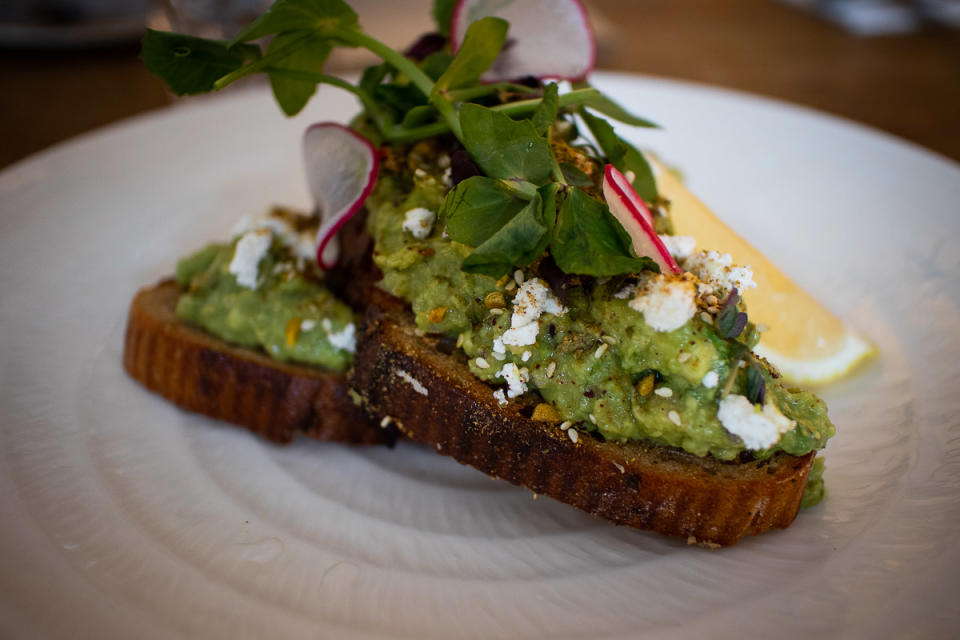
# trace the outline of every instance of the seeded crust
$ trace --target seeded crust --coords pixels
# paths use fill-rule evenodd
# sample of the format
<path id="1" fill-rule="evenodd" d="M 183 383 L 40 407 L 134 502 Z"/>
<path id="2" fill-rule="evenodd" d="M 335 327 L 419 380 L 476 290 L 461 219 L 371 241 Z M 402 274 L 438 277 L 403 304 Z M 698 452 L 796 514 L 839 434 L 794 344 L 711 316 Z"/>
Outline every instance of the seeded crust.
<path id="1" fill-rule="evenodd" d="M 781 453 L 761 462 L 727 463 L 708 457 L 702 458 L 677 449 L 642 443 L 620 444 L 602 442 L 581 431 L 575 441 L 556 424 L 530 420 L 531 406 L 514 401 L 502 408 L 493 397 L 492 388 L 472 375 L 463 357 L 443 354 L 429 336 L 418 336 L 409 315 L 375 305 L 369 308 L 358 336 L 358 346 L 349 382 L 363 397 L 368 410 L 390 418 L 401 433 L 467 465 L 614 522 L 665 534 L 708 546 L 729 546 L 747 535 L 788 526 L 796 517 L 815 453 L 799 457 Z"/>
<path id="2" fill-rule="evenodd" d="M 274 442 L 287 444 L 297 433 L 320 440 L 360 444 L 392 442 L 392 431 L 379 428 L 351 399 L 344 376 L 312 367 L 279 362 L 253 350 L 236 347 L 179 321 L 173 313 L 181 291 L 174 282 L 168 280 L 139 291 L 131 303 L 125 340 L 124 367 L 135 380 L 182 408 L 242 426 Z"/>

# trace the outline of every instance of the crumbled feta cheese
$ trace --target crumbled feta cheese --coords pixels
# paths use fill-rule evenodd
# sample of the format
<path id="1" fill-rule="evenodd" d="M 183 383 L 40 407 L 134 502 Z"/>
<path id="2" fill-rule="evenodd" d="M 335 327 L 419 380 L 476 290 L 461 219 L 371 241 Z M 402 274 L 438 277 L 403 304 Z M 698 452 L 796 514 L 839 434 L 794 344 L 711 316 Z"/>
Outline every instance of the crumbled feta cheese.
<path id="1" fill-rule="evenodd" d="M 406 212 L 402 228 L 410 233 L 417 239 L 425 239 L 430 233 L 436 218 L 435 213 L 423 207 L 417 207 Z"/>
<path id="2" fill-rule="evenodd" d="M 689 257 L 694 251 L 696 244 L 695 238 L 691 236 L 671 235 L 664 234 L 658 236 L 664 244 L 670 254 L 679 260 Z"/>
<path id="3" fill-rule="evenodd" d="M 493 392 L 494 398 L 498 400 L 498 404 L 502 406 L 508 404 L 508 401 L 503 390 L 499 389 Z"/>
<path id="4" fill-rule="evenodd" d="M 496 374 L 497 377 L 501 377 L 508 383 L 507 398 L 514 398 L 521 395 L 527 391 L 527 387 L 526 382 L 529 381 L 529 372 L 525 369 L 519 369 L 515 363 L 506 363 Z"/>
<path id="5" fill-rule="evenodd" d="M 773 403 L 767 402 L 762 409 L 755 407 L 746 396 L 731 394 L 721 400 L 718 412 L 718 418 L 725 429 L 731 433 L 741 438 L 748 449 L 756 450 L 768 448 L 777 443 L 782 435 L 795 427 L 796 422 L 785 417 Z"/>
<path id="6" fill-rule="evenodd" d="M 243 234 L 236 244 L 234 256 L 228 268 L 229 273 L 235 276 L 238 284 L 251 289 L 256 289 L 258 282 L 258 265 L 269 249 L 272 241 L 272 234 L 268 229 L 249 231 Z"/>
<path id="7" fill-rule="evenodd" d="M 712 250 L 708 251 L 702 250 L 689 256 L 681 266 L 687 271 L 694 273 L 699 280 L 726 292 L 735 287 L 742 293 L 757 286 L 753 281 L 752 270 L 749 266 L 738 266 L 733 264 L 731 254 L 722 254 Z"/>
<path id="8" fill-rule="evenodd" d="M 393 371 L 399 377 L 412 386 L 414 390 L 421 395 L 428 396 L 428 389 L 407 372 L 396 367 Z"/>
<path id="9" fill-rule="evenodd" d="M 265 230 L 271 231 L 278 240 L 285 246 L 290 248 L 295 257 L 302 258 L 306 260 L 316 260 L 317 245 L 316 240 L 316 227 L 310 227 L 300 231 L 295 228 L 284 218 L 277 215 L 270 215 L 255 219 L 248 216 L 241 219 L 233 228 L 233 235 L 240 235 L 250 231 Z"/>
<path id="10" fill-rule="evenodd" d="M 301 332 L 308 332 L 312 330 L 316 327 L 316 321 L 311 319 L 306 319 L 301 321 L 300 328 Z"/>
<path id="11" fill-rule="evenodd" d="M 636 289 L 636 285 L 629 284 L 625 286 L 615 293 L 614 294 L 614 298 L 619 299 L 626 299 L 632 297 L 635 293 Z"/>
<path id="12" fill-rule="evenodd" d="M 505 354 L 505 347 L 502 338 L 498 337 L 494 339 L 492 348 L 493 348 L 494 353 L 501 354 Z"/>
<path id="13" fill-rule="evenodd" d="M 539 333 L 539 319 L 543 313 L 551 313 L 555 315 L 564 315 L 568 310 L 563 306 L 544 282 L 538 278 L 532 278 L 523 282 L 514 297 L 510 328 L 502 335 L 502 344 L 516 346 L 525 346 L 534 344 Z"/>
<path id="14" fill-rule="evenodd" d="M 354 353 L 356 344 L 355 335 L 356 329 L 354 323 L 348 323 L 343 329 L 338 332 L 333 332 L 332 323 L 328 318 L 323 318 L 321 325 L 327 333 L 328 341 L 336 348 Z"/>
<path id="15" fill-rule="evenodd" d="M 673 331 L 683 326 L 692 318 L 696 311 L 695 288 L 691 282 L 661 274 L 652 274 L 647 276 L 637 290 L 633 299 L 628 302 L 628 306 L 636 311 L 643 313 L 645 322 L 656 331 L 663 332 Z"/>
<path id="16" fill-rule="evenodd" d="M 719 381 L 719 377 L 716 371 L 709 371 L 702 379 L 702 385 L 707 388 L 715 388 Z"/>
<path id="17" fill-rule="evenodd" d="M 527 350 L 525 351 L 524 351 L 521 357 L 522 362 L 527 362 L 533 354 L 528 350 Z"/>

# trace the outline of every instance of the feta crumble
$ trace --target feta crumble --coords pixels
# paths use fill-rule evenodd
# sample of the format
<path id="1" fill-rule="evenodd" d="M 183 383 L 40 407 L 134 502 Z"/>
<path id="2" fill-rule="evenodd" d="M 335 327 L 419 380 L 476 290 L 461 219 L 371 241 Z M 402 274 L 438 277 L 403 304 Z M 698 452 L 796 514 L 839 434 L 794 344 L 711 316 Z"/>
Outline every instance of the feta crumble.
<path id="1" fill-rule="evenodd" d="M 713 371 L 709 371 L 702 379 L 701 384 L 706 388 L 714 388 L 718 385 L 719 379 L 717 372 Z"/>
<path id="2" fill-rule="evenodd" d="M 315 320 L 309 319 L 301 320 L 300 329 L 303 332 L 307 332 L 311 331 L 315 328 L 317 324 Z"/>
<path id="3" fill-rule="evenodd" d="M 508 398 L 514 398 L 524 394 L 527 390 L 526 382 L 529 381 L 529 373 L 525 368 L 520 370 L 515 363 L 507 363 L 496 373 L 496 377 L 501 377 L 507 382 L 508 386 L 506 394 Z"/>
<path id="4" fill-rule="evenodd" d="M 237 283 L 241 286 L 252 289 L 256 289 L 258 284 L 258 267 L 262 258 L 266 256 L 272 241 L 272 233 L 266 229 L 261 230 L 254 230 L 244 233 L 237 243 L 234 255 L 228 268 L 229 273 L 235 276 Z"/>
<path id="5" fill-rule="evenodd" d="M 421 240 L 427 238 L 431 232 L 436 216 L 434 212 L 422 207 L 417 207 L 406 212 L 402 226 L 403 230 L 407 231 L 416 238 Z"/>
<path id="6" fill-rule="evenodd" d="M 428 396 L 428 389 L 406 371 L 395 367 L 394 373 L 403 380 L 412 386 L 414 390 L 421 395 Z"/>
<path id="7" fill-rule="evenodd" d="M 285 246 L 289 248 L 295 257 L 316 261 L 316 227 L 312 226 L 303 230 L 299 231 L 284 218 L 278 215 L 272 214 L 265 217 L 255 219 L 248 216 L 241 219 L 233 228 L 233 235 L 240 235 L 251 231 L 268 230 Z"/>
<path id="8" fill-rule="evenodd" d="M 633 299 L 627 303 L 630 308 L 643 314 L 645 322 L 656 331 L 661 332 L 673 331 L 685 325 L 696 313 L 696 291 L 692 282 L 660 274 L 647 275 L 637 290 Z"/>
<path id="9" fill-rule="evenodd" d="M 778 442 L 782 435 L 795 427 L 796 422 L 785 417 L 773 403 L 767 402 L 762 409 L 753 405 L 746 396 L 731 394 L 721 400 L 718 412 L 718 418 L 725 429 L 740 438 L 748 449 L 757 450 L 769 448 Z"/>
<path id="10" fill-rule="evenodd" d="M 545 312 L 560 316 L 566 313 L 567 309 L 563 306 L 544 282 L 538 278 L 532 278 L 523 282 L 514 297 L 510 328 L 502 336 L 502 344 L 521 347 L 534 344 L 539 333 L 539 319 Z"/>
<path id="11" fill-rule="evenodd" d="M 722 254 L 716 251 L 701 250 L 689 256 L 681 266 L 687 271 L 694 273 L 699 280 L 720 290 L 727 291 L 734 287 L 741 293 L 756 287 L 752 274 L 752 269 L 748 266 L 738 266 L 733 264 L 731 254 Z"/>
<path id="12" fill-rule="evenodd" d="M 327 333 L 328 340 L 333 347 L 352 353 L 355 352 L 356 342 L 355 334 L 356 330 L 354 323 L 349 323 L 342 329 L 338 332 L 333 332 L 331 320 L 325 318 L 322 322 L 322 327 Z"/>
<path id="13" fill-rule="evenodd" d="M 671 255 L 679 260 L 689 257 L 694 251 L 696 244 L 695 238 L 691 236 L 673 235 L 662 234 L 659 237 Z"/>
<path id="14" fill-rule="evenodd" d="M 508 401 L 505 395 L 504 390 L 500 389 L 493 392 L 494 399 L 497 399 L 499 405 L 502 406 L 508 404 Z"/>

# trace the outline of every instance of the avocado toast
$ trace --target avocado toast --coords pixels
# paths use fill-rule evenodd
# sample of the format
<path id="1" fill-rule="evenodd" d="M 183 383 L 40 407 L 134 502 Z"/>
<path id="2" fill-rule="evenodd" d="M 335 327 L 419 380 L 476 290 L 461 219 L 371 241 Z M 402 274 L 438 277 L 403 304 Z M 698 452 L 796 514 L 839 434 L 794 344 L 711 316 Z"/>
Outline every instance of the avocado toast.
<path id="1" fill-rule="evenodd" d="M 324 213 L 316 251 L 325 265 L 337 229 L 342 255 L 330 285 L 363 315 L 349 381 L 373 419 L 462 462 L 612 520 L 710 545 L 730 545 L 744 535 L 787 525 L 797 513 L 818 450 L 834 432 L 821 402 L 809 393 L 782 388 L 773 369 L 750 351 L 757 337 L 738 292 L 753 285 L 750 270 L 713 251 L 694 251 L 692 239 L 672 237 L 668 203 L 659 198 L 645 157 L 616 134 L 606 118 L 637 126 L 651 126 L 573 75 L 549 69 L 543 75 L 578 79 L 571 92 L 540 80 L 511 83 L 508 66 L 497 62 L 508 36 L 524 39 L 526 25 L 478 15 L 452 42 L 401 56 L 361 32 L 350 9 L 337 1 L 308 7 L 316 21 L 295 22 L 289 10 L 304 3 L 283 0 L 230 44 L 151 33 L 145 41 L 145 61 L 182 94 L 217 89 L 251 72 L 268 72 L 277 100 L 287 113 L 297 112 L 321 82 L 353 90 L 365 107 L 351 127 L 372 142 L 314 152 L 322 172 L 372 152 L 382 159 L 378 176 L 347 175 L 327 185 L 366 197 L 367 220 L 352 216 L 357 206 Z M 329 48 L 343 43 L 369 48 L 385 62 L 366 71 L 357 86 L 319 73 Z M 186 86 L 172 72 L 191 58 L 183 50 L 218 56 L 224 65 Z M 244 42 L 273 34 L 266 56 Z"/>

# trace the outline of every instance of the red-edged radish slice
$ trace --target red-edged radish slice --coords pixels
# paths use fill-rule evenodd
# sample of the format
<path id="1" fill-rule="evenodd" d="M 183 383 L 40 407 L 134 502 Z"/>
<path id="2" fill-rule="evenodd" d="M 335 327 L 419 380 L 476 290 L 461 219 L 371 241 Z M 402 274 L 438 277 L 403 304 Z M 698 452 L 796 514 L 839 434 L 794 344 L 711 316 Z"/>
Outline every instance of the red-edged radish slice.
<path id="1" fill-rule="evenodd" d="M 334 235 L 359 209 L 372 190 L 378 173 L 379 160 L 376 148 L 358 133 L 341 124 L 329 122 L 322 122 L 310 126 L 304 134 L 303 145 L 304 160 L 309 187 L 320 212 L 321 220 L 317 235 L 317 260 L 322 269 L 330 269 L 335 265 L 339 256 L 339 247 Z"/>
<path id="2" fill-rule="evenodd" d="M 626 177 L 611 164 L 607 164 L 604 171 L 603 190 L 604 197 L 612 214 L 616 217 L 632 239 L 634 249 L 638 256 L 648 256 L 658 263 L 663 274 L 679 274 L 683 272 L 655 231 L 651 214 Z"/>
<path id="3" fill-rule="evenodd" d="M 484 74 L 483 79 L 489 82 L 513 80 L 527 76 L 574 80 L 581 80 L 593 69 L 595 61 L 595 41 L 584 6 L 577 0 L 460 0 L 454 10 L 450 29 L 452 49 L 457 52 L 470 23 L 484 17 L 493 16 L 502 18 L 510 22 L 506 45 L 490 69 Z"/>

